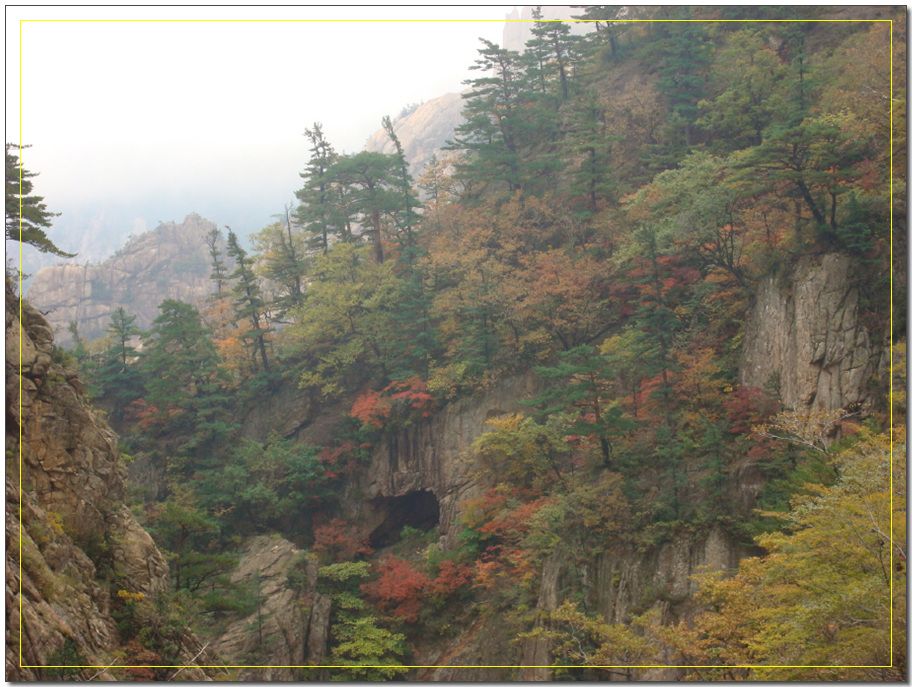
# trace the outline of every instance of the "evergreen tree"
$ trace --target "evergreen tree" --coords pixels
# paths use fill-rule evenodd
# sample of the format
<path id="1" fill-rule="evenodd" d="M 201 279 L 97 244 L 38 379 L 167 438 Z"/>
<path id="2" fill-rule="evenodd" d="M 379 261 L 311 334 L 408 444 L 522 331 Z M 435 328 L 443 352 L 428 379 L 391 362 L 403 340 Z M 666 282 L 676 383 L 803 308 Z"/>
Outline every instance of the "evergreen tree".
<path id="1" fill-rule="evenodd" d="M 199 507 L 194 495 L 186 485 L 172 484 L 171 489 L 172 493 L 164 503 L 154 511 L 150 530 L 160 546 L 164 548 L 175 590 L 186 589 L 191 592 L 198 592 L 205 586 L 212 586 L 217 583 L 228 584 L 227 574 L 233 566 L 234 559 L 231 555 L 211 553 L 219 531 L 218 522 Z"/>
<path id="2" fill-rule="evenodd" d="M 44 253 L 49 252 L 61 257 L 75 257 L 75 255 L 61 250 L 48 238 L 45 230 L 50 228 L 53 218 L 60 214 L 48 211 L 42 197 L 31 195 L 33 188 L 32 180 L 37 174 L 26 170 L 12 149 L 20 150 L 25 147 L 7 142 L 5 150 L 5 172 L 6 176 L 5 211 L 6 239 L 31 245 Z"/>
<path id="3" fill-rule="evenodd" d="M 520 139 L 523 134 L 523 73 L 519 54 L 502 48 L 485 39 L 481 39 L 484 47 L 479 49 L 480 56 L 470 69 L 491 74 L 465 82 L 471 86 L 471 91 L 463 96 L 467 102 L 463 111 L 464 123 L 457 127 L 452 141 L 447 143 L 449 148 L 465 150 L 468 154 L 466 161 L 457 166 L 458 175 L 467 181 L 498 184 L 505 184 L 511 194 L 523 186 L 521 170 Z"/>
<path id="4" fill-rule="evenodd" d="M 155 451 L 166 451 L 164 458 L 179 460 L 178 468 L 189 469 L 204 461 L 215 442 L 225 438 L 230 430 L 224 419 L 225 398 L 222 386 L 225 377 L 218 367 L 219 357 L 196 308 L 185 302 L 169 299 L 159 305 L 161 313 L 153 322 L 150 330 L 144 337 L 141 366 L 147 394 L 138 403 L 137 413 L 143 433 L 155 440 Z"/>
<path id="5" fill-rule="evenodd" d="M 567 116 L 568 124 L 564 152 L 578 159 L 578 163 L 569 170 L 571 177 L 571 192 L 578 205 L 582 205 L 582 215 L 587 218 L 593 216 L 599 208 L 600 203 L 613 198 L 616 183 L 612 177 L 610 161 L 612 141 L 616 139 L 606 134 L 605 106 L 595 93 L 590 92 L 580 95 L 570 103 L 570 109 Z"/>
<path id="6" fill-rule="evenodd" d="M 311 156 L 305 169 L 300 175 L 305 180 L 305 184 L 295 195 L 301 203 L 296 211 L 296 219 L 311 236 L 310 246 L 319 249 L 325 254 L 330 246 L 330 236 L 337 234 L 343 235 L 348 226 L 347 218 L 340 211 L 339 205 L 333 202 L 339 190 L 333 188 L 328 172 L 331 166 L 338 160 L 338 156 L 325 137 L 320 123 L 314 123 L 313 129 L 305 129 L 305 135 L 311 143 Z"/>
<path id="7" fill-rule="evenodd" d="M 355 155 L 341 158 L 328 171 L 329 178 L 345 187 L 351 194 L 353 208 L 361 224 L 370 232 L 376 263 L 384 262 L 384 252 L 382 244 L 382 220 L 386 215 L 401 218 L 406 206 L 405 198 L 400 195 L 401 184 L 397 179 L 397 157 L 365 150 Z"/>
<path id="8" fill-rule="evenodd" d="M 672 117 L 682 125 L 685 144 L 688 148 L 693 144 L 693 125 L 699 114 L 698 104 L 705 96 L 705 71 L 710 62 L 711 47 L 705 22 L 691 21 L 690 8 L 681 8 L 674 12 L 674 18 L 683 21 L 658 21 L 650 24 L 655 36 L 649 49 L 658 62 L 657 88 L 667 99 Z"/>
<path id="9" fill-rule="evenodd" d="M 265 304 L 261 296 L 260 288 L 246 251 L 240 246 L 236 234 L 228 227 L 227 253 L 234 261 L 236 270 L 229 276 L 234 282 L 233 290 L 238 319 L 249 319 L 253 328 L 245 336 L 259 356 L 263 372 L 269 375 L 270 371 L 265 339 L 270 330 L 266 325 Z"/>
<path id="10" fill-rule="evenodd" d="M 212 270 L 209 277 L 216 283 L 216 298 L 221 298 L 226 287 L 228 276 L 228 272 L 227 267 L 221 257 L 221 248 L 222 236 L 220 230 L 213 228 L 206 236 L 205 240 L 209 251 Z"/>
<path id="11" fill-rule="evenodd" d="M 530 72 L 527 76 L 537 80 L 542 87 L 542 93 L 549 90 L 546 85 L 548 81 L 556 80 L 558 101 L 563 102 L 570 98 L 573 67 L 579 58 L 578 50 L 579 39 L 571 34 L 570 26 L 562 21 L 542 20 L 539 6 L 532 10 L 534 22 L 531 31 L 533 37 L 526 44 L 526 53 L 535 56 L 532 66 L 537 75 Z"/>
<path id="12" fill-rule="evenodd" d="M 759 145 L 763 142 L 764 130 L 787 112 L 786 100 L 787 68 L 778 55 L 766 42 L 762 31 L 746 29 L 732 34 L 726 46 L 716 55 L 710 74 L 710 82 L 717 85 L 713 96 L 698 103 L 701 115 L 694 123 L 709 133 L 715 148 L 728 152 L 740 148 Z"/>
<path id="13" fill-rule="evenodd" d="M 591 436 L 597 440 L 602 454 L 603 467 L 612 468 L 612 435 L 633 427 L 632 423 L 624 420 L 622 410 L 618 404 L 609 400 L 606 393 L 606 386 L 610 380 L 611 362 L 608 357 L 597 353 L 592 346 L 583 345 L 559 353 L 557 363 L 550 367 L 538 367 L 534 370 L 546 383 L 544 391 L 527 404 L 539 406 L 538 419 L 543 420 L 553 416 L 566 415 L 568 434 Z"/>
<path id="14" fill-rule="evenodd" d="M 394 130 L 393 124 L 389 116 L 385 116 L 381 124 L 394 145 L 396 152 L 395 156 L 396 160 L 397 184 L 403 199 L 403 211 L 397 222 L 399 230 L 403 237 L 402 242 L 404 246 L 403 252 L 408 263 L 412 263 L 416 258 L 415 253 L 416 239 L 413 228 L 417 224 L 419 217 L 416 212 L 420 205 L 413 189 L 413 180 L 408 170 L 408 164 L 400 141 Z"/>
<path id="15" fill-rule="evenodd" d="M 627 22 L 614 22 L 623 6 L 613 6 L 591 5 L 589 6 L 570 6 L 575 9 L 583 9 L 582 14 L 572 16 L 574 20 L 583 21 L 595 27 L 594 35 L 596 44 L 607 41 L 612 59 L 617 59 L 619 51 L 619 38 L 626 26 Z"/>
<path id="16" fill-rule="evenodd" d="M 112 344 L 103 354 L 95 376 L 95 382 L 101 389 L 104 397 L 112 406 L 112 418 L 117 421 L 123 419 L 126 408 L 131 403 L 142 396 L 144 389 L 142 375 L 136 362 L 138 357 L 136 350 L 129 342 L 140 335 L 140 329 L 134 324 L 136 315 L 127 315 L 123 307 L 119 307 L 112 314 L 110 326 L 106 331 L 111 337 Z"/>

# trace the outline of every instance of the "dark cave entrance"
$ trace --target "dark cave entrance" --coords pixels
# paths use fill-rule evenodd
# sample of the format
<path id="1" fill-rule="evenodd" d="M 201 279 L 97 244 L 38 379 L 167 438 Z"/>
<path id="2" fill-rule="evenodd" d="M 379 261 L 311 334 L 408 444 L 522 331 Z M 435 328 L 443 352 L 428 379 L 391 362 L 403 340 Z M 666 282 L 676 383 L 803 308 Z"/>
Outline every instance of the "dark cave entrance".
<path id="1" fill-rule="evenodd" d="M 373 500 L 373 504 L 383 516 L 383 520 L 369 535 L 370 546 L 376 550 L 390 546 L 400 541 L 400 534 L 403 528 L 407 526 L 427 532 L 439 524 L 440 517 L 439 502 L 431 491 L 421 490 L 397 497 L 381 497 Z"/>

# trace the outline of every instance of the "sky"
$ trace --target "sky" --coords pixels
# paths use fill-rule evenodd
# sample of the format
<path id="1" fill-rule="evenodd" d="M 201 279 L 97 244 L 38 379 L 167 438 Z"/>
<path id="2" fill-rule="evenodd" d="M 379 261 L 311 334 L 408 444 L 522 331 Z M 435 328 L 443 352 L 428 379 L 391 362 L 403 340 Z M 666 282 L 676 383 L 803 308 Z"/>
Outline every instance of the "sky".
<path id="1" fill-rule="evenodd" d="M 98 221 L 98 211 L 120 220 L 133 207 L 132 229 L 152 228 L 159 221 L 180 220 L 192 210 L 220 224 L 239 222 L 238 233 L 257 231 L 292 201 L 308 156 L 304 129 L 319 121 L 337 152 L 358 152 L 386 114 L 395 118 L 404 106 L 464 89 L 482 37 L 501 44 L 505 17 L 513 6 L 455 7 L 6 7 L 6 141 L 31 145 L 21 153 L 25 169 L 39 173 L 34 186 L 74 241 L 81 229 L 78 222 Z"/>

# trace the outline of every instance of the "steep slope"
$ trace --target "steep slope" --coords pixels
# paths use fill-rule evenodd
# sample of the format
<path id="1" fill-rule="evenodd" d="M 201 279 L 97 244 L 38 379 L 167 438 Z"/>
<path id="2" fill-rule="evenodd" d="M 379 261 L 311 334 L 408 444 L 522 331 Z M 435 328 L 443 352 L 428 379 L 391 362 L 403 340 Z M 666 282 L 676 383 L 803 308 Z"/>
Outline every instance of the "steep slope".
<path id="1" fill-rule="evenodd" d="M 438 152 L 452 135 L 454 130 L 462 121 L 463 97 L 459 94 L 449 93 L 419 105 L 415 110 L 393 121 L 393 128 L 402 145 L 405 156 L 409 163 L 409 171 L 414 178 L 418 178 L 431 156 Z M 365 144 L 365 150 L 390 154 L 396 151 L 385 130 L 381 129 L 374 133 Z"/>
<path id="2" fill-rule="evenodd" d="M 36 274 L 27 295 L 34 308 L 45 313 L 58 345 L 68 346 L 73 341 L 67 325 L 73 321 L 77 322 L 80 334 L 86 341 L 101 337 L 110 323 L 110 315 L 119 307 L 137 316 L 136 325 L 146 330 L 158 314 L 157 306 L 168 297 L 194 303 L 212 292 L 215 287 L 209 278 L 210 262 L 205 237 L 216 225 L 192 213 L 180 224 L 169 222 L 132 239 L 112 257 L 97 265 L 58 265 L 41 269 Z"/>
<path id="3" fill-rule="evenodd" d="M 887 332 L 869 332 L 862 322 L 859 289 L 855 286 L 859 268 L 851 258 L 841 254 L 828 254 L 818 259 L 805 257 L 797 267 L 792 280 L 793 288 L 782 288 L 773 276 L 766 277 L 760 285 L 756 304 L 747 323 L 741 372 L 741 384 L 758 387 L 771 386 L 776 388 L 786 409 L 829 411 L 865 403 L 870 400 L 869 382 L 875 372 L 884 373 L 880 351 L 885 349 L 881 341 L 889 336 Z"/>
<path id="4" fill-rule="evenodd" d="M 50 323 L 26 302 L 20 302 L 6 283 L 6 669 L 7 680 L 43 680 L 61 676 L 91 677 L 107 666 L 126 664 L 130 657 L 120 653 L 122 614 L 115 617 L 118 600 L 136 602 L 154 597 L 167 586 L 168 565 L 150 537 L 138 524 L 124 502 L 124 473 L 116 435 L 85 401 L 83 386 L 74 368 L 66 363 L 53 344 Z M 183 632 L 180 653 L 188 660 L 202 649 L 190 632 Z M 182 673 L 189 679 L 208 679 L 202 670 L 193 666 Z M 102 679 L 112 679 L 110 670 Z"/>
<path id="5" fill-rule="evenodd" d="M 859 315 L 857 287 L 850 277 L 859 266 L 842 254 L 830 254 L 798 263 L 790 273 L 766 282 L 749 316 L 744 338 L 741 377 L 744 384 L 762 386 L 781 374 L 783 403 L 799 410 L 834 410 L 871 401 L 878 372 L 882 373 L 883 349 L 878 333 L 869 331 Z M 524 409 L 518 402 L 535 395 L 540 382 L 532 374 L 511 379 L 485 392 L 460 400 L 423 424 L 386 435 L 361 480 L 351 488 L 349 507 L 376 544 L 387 545 L 404 526 L 426 529 L 431 524 L 438 526 L 441 548 L 456 548 L 467 504 L 491 486 L 479 478 L 469 450 L 474 440 L 488 429 L 486 420 Z M 652 610 L 665 626 L 690 617 L 700 608 L 692 600 L 699 587 L 693 576 L 707 570 L 736 570 L 742 557 L 758 554 L 757 548 L 717 523 L 701 530 L 679 533 L 664 542 L 650 545 L 612 546 L 604 552 L 583 554 L 567 545 L 559 544 L 537 573 L 537 601 L 526 617 L 550 613 L 575 595 L 610 623 L 629 623 L 631 616 Z M 418 642 L 415 659 L 423 668 L 416 676 L 422 680 L 521 679 L 550 680 L 553 644 L 543 637 L 510 644 L 501 640 L 528 630 L 528 622 L 492 600 L 490 607 L 478 606 L 457 620 L 460 630 L 445 641 L 431 637 Z M 724 491 L 726 500 L 746 517 L 750 515 L 765 484 L 763 466 L 746 456 L 732 471 Z M 687 673 L 677 668 L 628 669 L 628 678 L 652 680 L 677 680 Z M 429 521 L 431 495 L 437 521 Z M 483 670 L 472 666 L 500 666 Z"/>

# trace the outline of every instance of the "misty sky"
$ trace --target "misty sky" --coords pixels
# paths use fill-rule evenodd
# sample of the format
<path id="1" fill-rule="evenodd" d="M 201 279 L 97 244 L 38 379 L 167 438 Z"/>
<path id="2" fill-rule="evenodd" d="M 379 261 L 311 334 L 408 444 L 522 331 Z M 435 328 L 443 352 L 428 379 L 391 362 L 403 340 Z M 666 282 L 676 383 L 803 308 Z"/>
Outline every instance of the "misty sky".
<path id="1" fill-rule="evenodd" d="M 379 126 L 382 115 L 396 116 L 404 106 L 463 89 L 482 37 L 502 43 L 503 20 L 512 7 L 205 8 L 7 7 L 6 141 L 32 144 L 22 155 L 26 169 L 40 172 L 35 189 L 57 213 L 106 203 L 177 206 L 198 211 L 242 201 L 279 211 L 292 199 L 308 156 L 304 130 L 318 120 L 337 151 L 356 152 Z M 261 226 L 237 227 L 246 234 Z M 149 221 L 183 219 L 162 216 Z"/>

